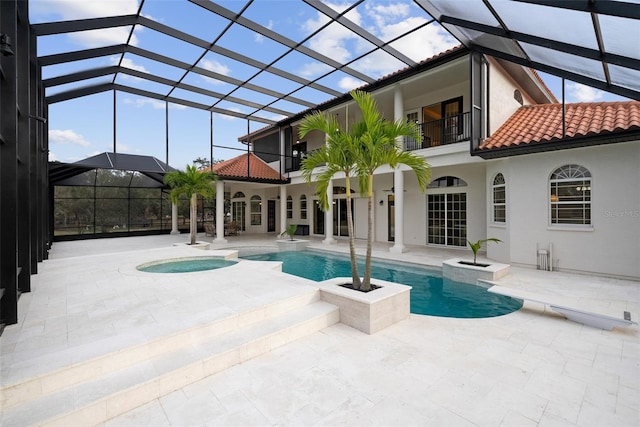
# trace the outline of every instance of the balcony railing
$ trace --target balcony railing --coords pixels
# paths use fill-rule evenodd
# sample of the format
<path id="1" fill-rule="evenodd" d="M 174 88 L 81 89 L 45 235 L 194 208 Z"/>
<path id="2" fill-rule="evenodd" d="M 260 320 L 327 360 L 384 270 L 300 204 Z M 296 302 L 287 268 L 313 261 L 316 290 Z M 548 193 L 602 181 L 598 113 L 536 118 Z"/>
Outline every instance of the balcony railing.
<path id="1" fill-rule="evenodd" d="M 422 139 L 418 141 L 411 138 L 405 138 L 403 143 L 405 151 L 410 151 L 438 146 L 445 145 L 470 140 L 471 136 L 470 113 L 468 112 L 447 117 L 442 119 L 419 124 L 422 134 Z"/>

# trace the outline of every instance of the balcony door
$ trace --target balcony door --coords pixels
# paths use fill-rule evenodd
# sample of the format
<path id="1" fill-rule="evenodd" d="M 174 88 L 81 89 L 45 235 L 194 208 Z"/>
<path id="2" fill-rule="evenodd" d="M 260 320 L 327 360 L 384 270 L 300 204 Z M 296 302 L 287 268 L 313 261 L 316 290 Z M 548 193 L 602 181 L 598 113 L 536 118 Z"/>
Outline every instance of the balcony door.
<path id="1" fill-rule="evenodd" d="M 435 146 L 453 143 L 458 141 L 458 135 L 461 135 L 463 131 L 462 124 L 462 97 L 458 97 L 446 101 L 423 107 L 422 112 L 424 138 L 428 146 Z"/>

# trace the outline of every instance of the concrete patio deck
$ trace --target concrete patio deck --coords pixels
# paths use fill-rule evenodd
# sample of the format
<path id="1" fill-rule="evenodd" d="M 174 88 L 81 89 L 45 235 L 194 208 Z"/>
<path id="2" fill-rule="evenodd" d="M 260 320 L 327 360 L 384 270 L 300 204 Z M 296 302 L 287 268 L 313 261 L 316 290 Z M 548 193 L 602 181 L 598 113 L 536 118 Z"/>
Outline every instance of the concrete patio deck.
<path id="1" fill-rule="evenodd" d="M 521 310 L 505 316 L 483 319 L 456 319 L 417 315 L 370 336 L 339 323 L 276 348 L 262 355 L 195 382 L 102 423 L 106 426 L 270 425 L 491 426 L 640 426 L 640 332 L 638 326 L 604 331 L 567 320 L 538 304 L 526 303 Z M 188 252 L 194 249 L 172 247 L 173 243 L 187 241 L 185 234 L 56 243 L 33 279 L 33 292 L 21 296 L 19 303 L 20 324 L 7 327 L 0 339 L 2 386 L 36 374 L 196 325 L 251 307 L 291 298 L 314 286 L 312 282 L 280 273 L 270 268 L 240 269 L 236 266 L 214 273 L 191 273 L 190 280 L 152 277 L 131 273 L 129 267 L 141 262 Z M 635 321 L 640 314 L 640 282 L 512 267 L 509 275 L 499 281 L 500 285 L 546 294 L 573 298 L 581 307 L 608 313 L 630 311 Z M 461 252 L 411 246 L 406 254 L 389 253 L 387 245 L 376 244 L 373 256 L 437 266 L 445 259 L 460 256 Z M 274 246 L 275 236 L 231 236 L 224 248 Z M 326 246 L 318 239 L 310 239 L 312 247 L 348 252 L 346 241 Z M 212 241 L 202 233 L 199 240 Z"/>

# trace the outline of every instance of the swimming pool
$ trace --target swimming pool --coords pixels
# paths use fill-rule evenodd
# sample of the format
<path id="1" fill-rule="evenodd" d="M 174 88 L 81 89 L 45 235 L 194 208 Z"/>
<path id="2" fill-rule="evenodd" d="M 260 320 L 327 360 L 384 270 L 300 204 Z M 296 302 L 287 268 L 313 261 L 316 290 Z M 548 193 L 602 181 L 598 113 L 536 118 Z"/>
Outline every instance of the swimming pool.
<path id="1" fill-rule="evenodd" d="M 518 300 L 487 292 L 484 287 L 444 279 L 439 271 L 418 266 L 399 263 L 391 263 L 374 260 L 372 264 L 372 278 L 399 283 L 412 286 L 410 301 L 411 313 L 444 317 L 473 318 L 495 317 L 513 312 L 521 308 L 523 304 Z M 348 257 L 321 252 L 320 251 L 287 251 L 248 255 L 240 254 L 243 259 L 271 261 L 283 261 L 282 271 L 291 274 L 319 282 L 336 277 L 351 277 L 350 261 Z M 359 272 L 363 275 L 364 261 L 359 260 Z"/>
<path id="2" fill-rule="evenodd" d="M 202 271 L 221 268 L 233 265 L 238 262 L 216 257 L 199 257 L 197 258 L 171 259 L 152 262 L 135 267 L 140 271 L 156 273 L 180 273 Z"/>

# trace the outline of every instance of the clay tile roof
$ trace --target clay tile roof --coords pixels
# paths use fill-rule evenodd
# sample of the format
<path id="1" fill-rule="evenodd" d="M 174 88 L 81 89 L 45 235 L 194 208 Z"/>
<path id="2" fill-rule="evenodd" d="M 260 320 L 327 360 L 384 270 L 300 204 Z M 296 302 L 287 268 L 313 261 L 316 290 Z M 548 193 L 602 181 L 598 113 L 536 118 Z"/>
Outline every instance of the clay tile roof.
<path id="1" fill-rule="evenodd" d="M 259 182 L 266 181 L 280 182 L 288 180 L 253 153 L 247 153 L 225 161 L 215 164 L 211 169 L 217 174 L 220 179 L 226 179 L 247 180 Z"/>
<path id="2" fill-rule="evenodd" d="M 562 139 L 562 104 L 542 104 L 521 107 L 490 137 L 483 141 L 479 146 L 479 150 L 487 150 L 520 146 L 530 144 L 548 143 Z M 627 130 L 640 129 L 640 101 L 623 101 L 621 102 L 575 103 L 565 105 L 566 131 L 566 138 L 570 138 L 597 135 L 603 135 Z"/>

